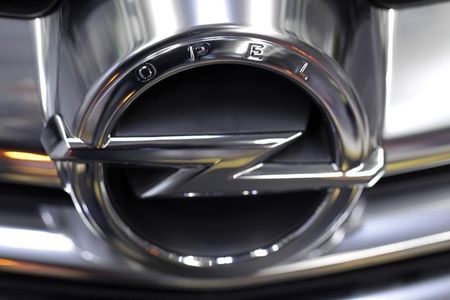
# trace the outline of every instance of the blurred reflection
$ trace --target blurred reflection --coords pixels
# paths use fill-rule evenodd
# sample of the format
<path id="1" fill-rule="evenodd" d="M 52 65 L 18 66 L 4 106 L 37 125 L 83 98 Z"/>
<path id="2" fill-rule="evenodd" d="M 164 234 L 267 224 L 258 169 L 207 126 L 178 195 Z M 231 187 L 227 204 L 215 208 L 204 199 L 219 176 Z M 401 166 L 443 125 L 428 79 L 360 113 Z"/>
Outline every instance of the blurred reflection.
<path id="1" fill-rule="evenodd" d="M 60 184 L 56 169 L 53 163 L 47 155 L 35 153 L 18 151 L 0 150 L 0 180 L 3 181 L 20 183 L 55 187 L 59 187 Z"/>
<path id="2" fill-rule="evenodd" d="M 10 228 L 5 227 L 0 229 L 0 247 L 5 247 L 19 249 L 25 249 L 41 251 L 53 251 L 68 252 L 73 251 L 74 247 L 73 241 L 64 235 L 42 231 L 22 229 Z"/>
<path id="3" fill-rule="evenodd" d="M 4 151 L 2 155 L 6 158 L 17 160 L 27 161 L 44 162 L 49 162 L 52 160 L 46 155 L 26 152 L 12 151 Z"/>

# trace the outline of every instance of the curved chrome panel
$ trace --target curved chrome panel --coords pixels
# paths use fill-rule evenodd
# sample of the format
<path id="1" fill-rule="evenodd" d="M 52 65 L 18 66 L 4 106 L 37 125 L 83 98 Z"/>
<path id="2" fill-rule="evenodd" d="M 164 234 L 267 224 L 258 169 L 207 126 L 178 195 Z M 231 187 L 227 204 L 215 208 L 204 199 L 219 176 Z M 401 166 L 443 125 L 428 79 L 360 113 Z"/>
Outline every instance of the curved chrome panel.
<path id="1" fill-rule="evenodd" d="M 388 164 L 387 169 L 387 175 L 407 172 L 449 164 L 450 160 L 450 107 L 447 100 L 447 75 L 450 68 L 450 58 L 449 54 L 450 42 L 443 37 L 449 34 L 449 23 L 450 3 L 442 1 L 438 3 L 403 9 L 389 11 L 388 60 L 385 122 L 383 135 Z"/>
<path id="2" fill-rule="evenodd" d="M 57 61 L 60 55 L 60 50 L 61 27 L 59 15 L 60 14 L 56 13 L 45 18 L 37 18 L 33 23 L 34 28 L 35 57 L 37 69 L 37 80 L 39 84 L 39 91 L 42 109 L 44 115 L 53 114 L 52 108 L 44 104 L 57 97 L 58 69 Z"/>
<path id="3" fill-rule="evenodd" d="M 450 40 L 446 39 L 450 30 L 450 21 L 449 16 L 450 4 L 447 0 L 441 2 L 428 5 L 392 11 L 391 15 L 391 51 L 390 82 L 387 92 L 387 101 L 384 131 L 383 135 L 385 140 L 392 141 L 410 136 L 411 137 L 432 132 L 450 129 L 450 106 L 448 100 L 448 74 L 450 70 Z M 429 151 L 429 144 L 424 144 L 423 151 Z"/>
<path id="4" fill-rule="evenodd" d="M 38 94 L 39 90 L 35 78 L 35 71 L 34 50 L 32 38 L 33 34 L 32 21 L 28 21 L 0 18 L 0 42 L 1 46 L 0 65 L 0 147 L 8 149 L 21 149 L 25 151 L 42 151 L 40 142 L 35 138 L 39 136 L 44 124 L 40 107 Z"/>

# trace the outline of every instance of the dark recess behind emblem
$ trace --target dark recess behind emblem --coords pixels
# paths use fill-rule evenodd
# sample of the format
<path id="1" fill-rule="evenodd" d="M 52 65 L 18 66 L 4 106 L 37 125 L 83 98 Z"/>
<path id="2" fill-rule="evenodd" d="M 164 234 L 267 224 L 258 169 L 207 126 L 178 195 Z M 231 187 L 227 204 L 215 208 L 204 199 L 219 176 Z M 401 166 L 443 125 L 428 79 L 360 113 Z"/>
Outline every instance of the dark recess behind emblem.
<path id="1" fill-rule="evenodd" d="M 242 254 L 252 250 L 269 246 L 299 228 L 309 219 L 323 199 L 324 191 L 304 191 L 297 193 L 233 197 L 160 198 L 140 199 L 135 197 L 127 178 L 127 173 L 134 171 L 129 168 L 109 166 L 107 172 L 112 202 L 122 219 L 138 234 L 146 240 L 167 250 L 186 255 L 211 256 L 225 256 Z M 149 174 L 154 175 L 162 169 L 148 169 Z"/>
<path id="2" fill-rule="evenodd" d="M 243 65 L 229 64 L 225 64 L 200 67 L 182 72 L 162 81 L 140 96 L 123 115 L 116 127 L 113 136 L 150 136 L 171 135 L 214 134 L 301 131 L 305 130 L 309 117 L 312 99 L 308 94 L 294 83 L 281 76 L 267 70 Z"/>
<path id="3" fill-rule="evenodd" d="M 303 131 L 303 137 L 268 160 L 276 163 L 300 163 L 331 162 L 334 158 L 331 153 L 330 126 L 313 98 L 299 86 L 285 77 L 261 68 L 235 64 L 220 64 L 200 67 L 182 72 L 166 79 L 147 90 L 130 106 L 120 119 L 112 136 L 150 136 L 290 132 Z M 116 210 L 128 226 L 145 240 L 162 248 L 179 254 L 200 256 L 224 256 L 244 254 L 255 249 L 267 247 L 300 228 L 312 215 L 324 198 L 326 191 L 302 191 L 295 193 L 216 197 L 173 197 L 141 199 L 136 196 L 142 189 L 163 180 L 175 170 L 168 168 L 131 165 L 125 166 L 106 165 L 105 172 L 111 200 Z"/>

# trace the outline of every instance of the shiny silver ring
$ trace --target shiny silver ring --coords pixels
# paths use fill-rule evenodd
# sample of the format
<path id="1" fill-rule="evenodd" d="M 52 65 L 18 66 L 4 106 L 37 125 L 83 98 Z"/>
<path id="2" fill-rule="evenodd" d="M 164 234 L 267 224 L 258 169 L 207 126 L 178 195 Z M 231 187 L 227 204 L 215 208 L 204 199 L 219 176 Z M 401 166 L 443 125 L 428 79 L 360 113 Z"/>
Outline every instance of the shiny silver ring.
<path id="1" fill-rule="evenodd" d="M 94 88 L 87 96 L 87 104 L 78 112 L 76 132 L 70 133 L 64 123 L 64 116 L 57 115 L 48 123 L 43 140 L 45 148 L 52 158 L 57 161 L 62 176 L 79 210 L 91 227 L 131 256 L 148 263 L 154 257 L 188 266 L 205 267 L 232 265 L 254 259 L 270 263 L 288 257 L 303 255 L 327 239 L 344 222 L 364 186 L 372 185 L 382 175 L 384 156 L 382 148 L 370 149 L 367 119 L 352 87 L 339 67 L 330 60 L 307 45 L 290 43 L 260 36 L 228 34 L 224 32 L 208 32 L 170 41 L 136 53 L 111 70 Z M 235 174 L 237 179 L 250 180 L 278 179 L 298 183 L 299 188 L 313 187 L 322 188 L 327 191 L 322 203 L 308 222 L 287 236 L 267 247 L 250 251 L 237 256 L 205 257 L 171 252 L 150 243 L 139 236 L 122 220 L 112 204 L 106 183 L 102 160 L 106 154 L 109 160 L 120 162 L 122 158 L 107 154 L 109 150 L 124 147 L 138 147 L 156 139 L 118 138 L 112 135 L 113 128 L 131 103 L 152 86 L 173 75 L 189 69 L 212 64 L 243 64 L 265 69 L 281 75 L 297 84 L 311 95 L 330 123 L 334 138 L 333 144 L 335 161 L 323 169 L 310 171 L 306 175 L 295 170 L 284 170 L 282 174 L 273 166 L 261 166 Z"/>

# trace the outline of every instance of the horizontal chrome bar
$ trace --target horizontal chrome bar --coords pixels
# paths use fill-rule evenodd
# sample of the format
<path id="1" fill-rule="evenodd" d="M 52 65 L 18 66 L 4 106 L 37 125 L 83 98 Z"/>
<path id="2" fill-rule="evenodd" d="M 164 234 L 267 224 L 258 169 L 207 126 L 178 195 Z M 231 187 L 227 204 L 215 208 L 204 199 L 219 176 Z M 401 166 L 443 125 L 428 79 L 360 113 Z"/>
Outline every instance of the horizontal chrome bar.
<path id="1" fill-rule="evenodd" d="M 443 130 L 441 131 L 418 135 L 411 137 L 407 137 L 400 139 L 388 140 L 384 142 L 386 157 L 385 176 L 388 176 L 440 166 L 446 165 L 450 163 L 450 132 Z M 60 188 L 60 181 L 53 163 L 50 161 L 48 156 L 28 151 L 8 150 L 0 150 L 0 181 L 7 182 Z M 129 146 L 129 141 L 122 138 L 112 138 L 112 147 Z M 75 146 L 78 144 L 83 147 L 82 142 L 73 138 L 70 143 Z M 8 153 L 18 153 L 18 157 L 7 157 Z M 141 142 L 155 142 L 143 139 Z M 268 143 L 277 141 L 267 141 Z"/>
<path id="2" fill-rule="evenodd" d="M 233 147 L 240 148 L 251 147 L 257 145 L 272 147 L 300 137 L 303 132 L 287 132 L 285 133 L 267 133 L 251 134 L 229 135 L 198 135 L 166 136 L 144 137 L 110 137 L 108 144 L 108 148 L 112 149 L 116 148 L 135 147 L 142 147 L 144 146 L 148 148 L 155 147 L 213 147 Z"/>
<path id="3" fill-rule="evenodd" d="M 56 114 L 47 124 L 43 132 L 42 144 L 52 159 L 66 161 L 104 162 L 119 164 L 132 164 L 176 167 L 179 171 L 174 175 L 161 186 L 150 187 L 140 195 L 144 198 L 152 196 L 197 194 L 195 195 L 228 194 L 234 193 L 240 195 L 245 191 L 254 190 L 261 192 L 282 192 L 333 187 L 346 187 L 350 185 L 373 186 L 383 174 L 384 162 L 384 152 L 382 148 L 375 149 L 365 161 L 348 170 L 341 170 L 336 163 L 312 163 L 282 164 L 266 162 L 265 159 L 282 150 L 292 142 L 301 138 L 303 132 L 288 132 L 228 135 L 199 135 L 143 137 L 110 137 L 104 148 L 89 147 L 78 139 L 70 137 L 61 117 Z M 207 168 L 207 172 L 199 173 Z M 203 175 L 207 173 L 206 180 Z M 184 180 L 190 178 L 189 182 Z"/>
<path id="4" fill-rule="evenodd" d="M 293 262 L 285 262 L 278 266 L 264 269 L 256 273 L 217 279 L 187 275 L 178 277 L 138 266 L 110 247 L 100 238 L 91 233 L 81 220 L 73 207 L 55 202 L 50 203 L 36 202 L 26 211 L 14 209 L 11 203 L 19 204 L 34 199 L 15 199 L 11 202 L 9 197 L 0 197 L 0 270 L 20 273 L 45 275 L 61 278 L 73 278 L 106 282 L 118 282 L 122 284 L 187 288 L 226 288 L 253 285 L 312 277 L 357 269 L 438 252 L 450 250 L 450 187 L 448 183 L 450 179 L 450 172 L 442 174 L 435 174 L 402 181 L 398 179 L 378 185 L 362 194 L 366 207 L 358 206 L 345 229 L 338 230 L 332 239 L 312 253 L 309 258 Z"/>
<path id="5" fill-rule="evenodd" d="M 288 166 L 282 166 L 275 164 L 260 164 L 237 174 L 233 177 L 237 179 L 258 181 L 267 183 L 271 182 L 276 185 L 289 183 L 289 180 L 294 181 L 298 186 L 313 187 L 343 186 L 350 185 L 362 184 L 366 186 L 372 186 L 383 175 L 384 157 L 384 153 L 383 149 L 379 148 L 370 155 L 367 161 L 356 167 L 347 171 L 342 171 L 335 168 L 331 165 L 325 164 L 297 165 L 293 164 Z M 276 181 L 283 178 L 283 183 Z"/>

